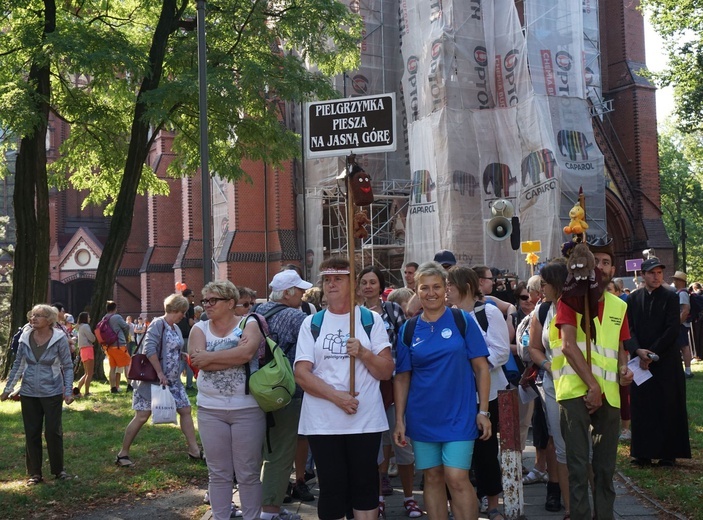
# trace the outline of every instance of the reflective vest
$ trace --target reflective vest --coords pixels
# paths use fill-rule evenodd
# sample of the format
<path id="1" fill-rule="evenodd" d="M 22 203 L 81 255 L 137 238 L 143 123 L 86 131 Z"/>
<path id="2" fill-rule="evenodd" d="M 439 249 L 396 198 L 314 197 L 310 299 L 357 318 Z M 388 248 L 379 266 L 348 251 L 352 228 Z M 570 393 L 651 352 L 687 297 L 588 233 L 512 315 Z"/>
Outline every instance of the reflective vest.
<path id="1" fill-rule="evenodd" d="M 603 315 L 601 319 L 597 317 L 593 320 L 596 331 L 596 342 L 592 342 L 591 351 L 592 373 L 599 385 L 609 404 L 615 408 L 620 408 L 620 398 L 618 378 L 618 357 L 620 332 L 628 305 L 618 297 L 606 292 L 604 302 Z M 562 351 L 562 340 L 559 336 L 559 330 L 555 325 L 556 320 L 552 320 L 549 330 L 550 346 L 553 354 L 552 363 L 552 369 L 557 401 L 581 397 L 587 394 L 588 387 L 569 364 Z M 585 333 L 580 326 L 581 320 L 581 314 L 576 313 L 577 327 L 577 344 L 586 359 L 586 342 Z"/>

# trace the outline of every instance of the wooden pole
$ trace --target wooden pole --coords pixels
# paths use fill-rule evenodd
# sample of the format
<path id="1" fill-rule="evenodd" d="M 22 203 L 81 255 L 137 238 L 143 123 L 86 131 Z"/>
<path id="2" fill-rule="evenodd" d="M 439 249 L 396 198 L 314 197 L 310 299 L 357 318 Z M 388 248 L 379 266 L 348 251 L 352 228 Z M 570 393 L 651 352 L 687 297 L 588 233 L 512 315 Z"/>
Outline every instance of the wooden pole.
<path id="1" fill-rule="evenodd" d="M 350 322 L 349 329 L 351 338 L 355 337 L 355 316 L 356 296 L 355 265 L 355 242 L 353 225 L 354 219 L 354 206 L 353 193 L 351 187 L 351 172 L 352 166 L 355 162 L 355 154 L 350 154 L 346 160 L 346 185 L 347 197 L 346 201 L 347 209 L 347 233 L 348 251 L 350 267 Z M 349 355 L 350 367 L 350 395 L 355 396 L 355 358 Z"/>
<path id="2" fill-rule="evenodd" d="M 590 279 L 588 281 L 587 279 L 588 285 L 584 298 L 584 316 L 586 324 L 585 337 L 586 335 L 586 359 L 589 369 L 592 365 L 591 356 L 591 321 L 589 301 Z M 579 203 L 583 210 L 585 219 L 586 212 L 585 197 L 581 188 L 579 191 Z M 581 239 L 584 243 L 586 242 L 585 231 L 581 235 Z"/>

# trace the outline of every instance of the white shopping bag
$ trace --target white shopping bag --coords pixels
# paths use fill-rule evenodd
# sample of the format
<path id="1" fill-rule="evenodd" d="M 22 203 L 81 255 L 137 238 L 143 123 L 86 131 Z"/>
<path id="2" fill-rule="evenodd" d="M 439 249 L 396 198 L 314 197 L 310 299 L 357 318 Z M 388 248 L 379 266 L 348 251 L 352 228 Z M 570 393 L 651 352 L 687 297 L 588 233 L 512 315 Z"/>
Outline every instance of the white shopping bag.
<path id="1" fill-rule="evenodd" d="M 158 385 L 151 385 L 151 398 L 152 424 L 157 424 L 172 423 L 177 424 L 177 413 L 175 401 L 170 391 L 166 386 Z"/>

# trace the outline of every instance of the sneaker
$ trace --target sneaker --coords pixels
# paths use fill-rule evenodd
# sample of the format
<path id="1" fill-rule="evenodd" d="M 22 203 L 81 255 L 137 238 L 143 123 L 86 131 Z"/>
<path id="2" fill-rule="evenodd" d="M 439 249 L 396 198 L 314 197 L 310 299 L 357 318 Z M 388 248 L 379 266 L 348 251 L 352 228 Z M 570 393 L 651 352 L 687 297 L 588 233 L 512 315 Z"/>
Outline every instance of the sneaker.
<path id="1" fill-rule="evenodd" d="M 623 442 L 624 441 L 630 441 L 631 439 L 631 431 L 628 429 L 623 429 L 621 434 L 619 437 L 619 441 Z"/>
<path id="2" fill-rule="evenodd" d="M 315 479 L 316 479 L 316 475 L 314 471 L 308 471 L 306 470 L 304 474 L 304 481 L 307 483 Z"/>
<path id="3" fill-rule="evenodd" d="M 418 518 L 423 515 L 423 511 L 419 507 L 417 503 L 414 499 L 409 499 L 404 501 L 404 506 L 407 516 L 411 518 Z"/>
<path id="4" fill-rule="evenodd" d="M 389 461 L 388 474 L 389 477 L 397 477 L 398 475 L 398 468 L 395 457 L 391 457 Z"/>
<path id="5" fill-rule="evenodd" d="M 112 394 L 115 394 L 119 392 L 118 388 L 114 387 L 111 387 L 111 390 L 110 390 Z"/>
<path id="6" fill-rule="evenodd" d="M 544 483 L 548 481 L 548 472 L 542 472 L 535 468 L 533 468 L 528 474 L 523 477 L 522 481 L 524 485 L 529 485 L 537 483 Z"/>
<path id="7" fill-rule="evenodd" d="M 133 388 L 131 384 L 128 384 L 126 388 L 126 391 L 129 392 L 133 392 L 134 389 Z"/>
<path id="8" fill-rule="evenodd" d="M 393 488 L 390 482 L 390 480 L 388 476 L 382 476 L 381 479 L 381 495 L 384 496 L 389 496 L 393 494 Z"/>
<path id="9" fill-rule="evenodd" d="M 685 377 L 686 379 L 690 379 L 694 377 L 694 374 L 691 372 L 685 372 Z"/>
<path id="10" fill-rule="evenodd" d="M 310 492 L 308 486 L 303 482 L 298 481 L 293 486 L 291 496 L 296 499 L 306 502 L 314 501 L 315 499 L 314 495 Z"/>
<path id="11" fill-rule="evenodd" d="M 381 519 L 386 519 L 385 506 L 385 502 L 379 502 L 378 509 L 378 518 Z"/>
<path id="12" fill-rule="evenodd" d="M 273 519 L 275 520 L 277 519 L 282 520 L 302 520 L 301 516 L 295 513 L 289 511 L 285 509 L 281 509 L 281 510 L 278 515 Z"/>
<path id="13" fill-rule="evenodd" d="M 230 518 L 234 518 L 243 517 L 243 512 L 235 502 L 231 502 L 231 509 Z"/>

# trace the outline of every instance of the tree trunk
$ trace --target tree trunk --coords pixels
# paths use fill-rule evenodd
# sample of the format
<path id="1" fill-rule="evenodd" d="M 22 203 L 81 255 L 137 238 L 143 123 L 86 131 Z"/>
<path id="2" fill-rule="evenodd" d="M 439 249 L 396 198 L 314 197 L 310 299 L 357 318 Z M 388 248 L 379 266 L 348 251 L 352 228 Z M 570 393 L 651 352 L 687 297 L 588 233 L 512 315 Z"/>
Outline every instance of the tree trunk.
<path id="1" fill-rule="evenodd" d="M 40 115 L 40 121 L 33 134 L 22 137 L 16 162 L 15 189 L 13 200 L 15 214 L 17 243 L 14 257 L 13 290 L 11 301 L 11 337 L 18 328 L 27 322 L 27 313 L 35 303 L 46 303 L 48 287 L 50 230 L 48 186 L 46 164 L 46 139 L 50 94 L 50 69 L 42 48 L 37 54 L 31 66 L 27 80 L 33 87 L 36 113 Z M 44 12 L 45 18 L 43 39 L 56 29 L 56 9 L 54 0 L 44 0 Z M 8 343 L 3 348 L 0 370 L 0 379 L 6 377 L 13 362 Z"/>
<path id="2" fill-rule="evenodd" d="M 177 8 L 177 0 L 164 0 L 158 23 L 153 37 L 149 55 L 149 68 L 151 72 L 142 81 L 135 106 L 129 146 L 122 182 L 111 221 L 108 237 L 101 256 L 97 270 L 91 307 L 92 326 L 94 328 L 103 315 L 106 301 L 112 297 L 115 281 L 131 231 L 133 213 L 137 190 L 150 145 L 149 135 L 150 131 L 149 121 L 144 120 L 146 109 L 144 95 L 159 86 L 163 71 L 163 64 L 169 37 L 178 27 L 177 23 L 188 2 L 181 0 Z M 103 364 L 96 359 L 96 377 L 104 377 Z"/>

